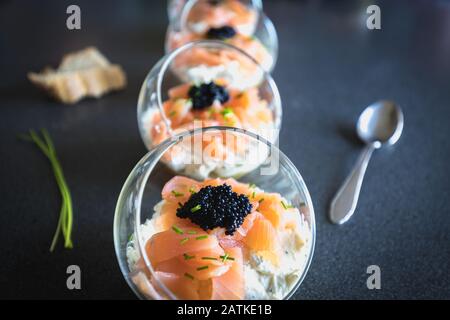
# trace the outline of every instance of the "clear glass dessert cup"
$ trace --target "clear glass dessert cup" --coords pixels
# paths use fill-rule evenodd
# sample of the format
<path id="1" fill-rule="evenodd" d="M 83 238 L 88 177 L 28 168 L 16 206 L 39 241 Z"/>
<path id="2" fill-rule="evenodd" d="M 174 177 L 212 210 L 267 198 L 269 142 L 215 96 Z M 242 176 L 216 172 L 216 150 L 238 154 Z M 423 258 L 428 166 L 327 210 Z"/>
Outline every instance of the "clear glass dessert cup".
<path id="1" fill-rule="evenodd" d="M 295 261 L 299 271 L 289 289 L 281 298 L 290 299 L 304 280 L 312 259 L 315 240 L 315 222 L 313 206 L 308 190 L 299 172 L 290 160 L 274 145 L 257 135 L 242 129 L 222 127 L 209 127 L 181 133 L 174 136 L 155 147 L 147 155 L 142 158 L 132 171 L 124 184 L 117 203 L 114 221 L 114 238 L 115 250 L 122 273 L 130 287 L 140 299 L 159 299 L 168 300 L 179 299 L 176 295 L 158 276 L 150 261 L 149 253 L 146 249 L 146 245 L 149 235 L 142 225 L 155 214 L 153 208 L 161 199 L 161 189 L 175 175 L 162 164 L 163 158 L 180 149 L 185 151 L 192 146 L 192 141 L 204 141 L 213 137 L 229 135 L 243 143 L 251 146 L 251 150 L 248 161 L 255 161 L 255 166 L 251 172 L 239 178 L 239 182 L 256 184 L 263 191 L 279 193 L 294 207 L 300 209 L 296 211 L 304 221 L 305 234 L 308 233 L 304 245 L 304 258 Z M 194 161 L 194 157 L 190 157 L 188 161 Z M 261 157 L 255 160 L 251 156 Z M 223 158 L 216 161 L 228 161 Z"/>
<path id="2" fill-rule="evenodd" d="M 168 0 L 167 3 L 168 3 L 167 10 L 170 23 L 175 23 L 180 17 L 184 8 L 188 2 L 189 2 L 193 3 L 197 1 L 181 0 Z M 263 8 L 262 0 L 238 0 L 247 6 L 255 9 L 256 11 L 261 12 Z"/>
<path id="3" fill-rule="evenodd" d="M 164 103 L 168 98 L 169 89 L 188 83 L 205 83 L 225 80 L 229 86 L 237 90 L 257 90 L 259 97 L 267 102 L 267 107 L 271 117 L 270 124 L 259 128 L 253 128 L 249 126 L 243 126 L 243 128 L 262 135 L 275 144 L 278 138 L 278 133 L 281 128 L 282 108 L 279 92 L 274 80 L 254 59 L 241 50 L 224 42 L 212 40 L 203 40 L 189 43 L 164 56 L 151 70 L 144 81 L 139 95 L 137 113 L 138 123 L 141 136 L 146 147 L 150 150 L 162 141 L 176 133 L 172 125 L 170 117 L 164 110 Z M 197 53 L 219 55 L 223 64 L 215 66 L 205 66 L 202 61 L 191 61 L 190 56 Z"/>
<path id="4" fill-rule="evenodd" d="M 255 0 L 253 1 L 235 0 L 254 12 L 254 17 L 251 22 L 241 28 L 237 27 L 234 28 L 238 35 L 243 36 L 238 42 L 232 39 L 224 40 L 232 43 L 254 57 L 263 67 L 266 71 L 271 72 L 276 64 L 278 53 L 278 38 L 276 30 L 271 20 L 266 16 L 262 10 L 262 2 Z M 199 5 L 209 0 L 191 0 L 187 1 L 170 1 L 168 9 L 170 23 L 166 35 L 165 49 L 167 54 L 183 44 L 196 40 L 206 39 L 207 29 L 212 26 L 203 27 L 200 31 L 190 26 L 189 21 L 190 13 Z M 200 19 L 201 22 L 206 19 Z M 213 27 L 219 27 L 218 24 Z M 249 40 L 241 40 L 246 38 Z"/>

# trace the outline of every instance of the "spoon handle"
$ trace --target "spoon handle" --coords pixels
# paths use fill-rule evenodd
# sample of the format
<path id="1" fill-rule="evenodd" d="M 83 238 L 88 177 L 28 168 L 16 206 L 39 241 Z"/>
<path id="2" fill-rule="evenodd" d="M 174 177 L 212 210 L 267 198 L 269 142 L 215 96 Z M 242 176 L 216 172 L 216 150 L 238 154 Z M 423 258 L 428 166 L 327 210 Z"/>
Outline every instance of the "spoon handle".
<path id="1" fill-rule="evenodd" d="M 335 196 L 331 203 L 330 212 L 330 221 L 336 224 L 343 224 L 352 216 L 355 211 L 361 188 L 362 183 L 367 166 L 375 147 L 371 144 L 365 147 L 360 156 L 357 163 L 348 177 Z"/>

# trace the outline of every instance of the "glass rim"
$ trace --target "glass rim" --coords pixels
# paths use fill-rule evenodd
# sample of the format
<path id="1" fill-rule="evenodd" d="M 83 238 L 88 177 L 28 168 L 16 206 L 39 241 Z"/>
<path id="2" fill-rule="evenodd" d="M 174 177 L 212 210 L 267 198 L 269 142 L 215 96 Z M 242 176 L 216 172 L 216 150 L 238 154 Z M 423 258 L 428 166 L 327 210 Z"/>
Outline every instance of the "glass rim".
<path id="1" fill-rule="evenodd" d="M 155 66 L 160 68 L 157 75 L 156 82 L 156 99 L 159 111 L 170 135 L 174 135 L 170 120 L 167 118 L 163 109 L 162 88 L 165 75 L 170 65 L 177 56 L 190 49 L 199 46 L 209 48 L 220 48 L 220 47 L 236 51 L 244 56 L 257 66 L 257 67 L 262 73 L 264 78 L 268 83 L 274 97 L 274 101 L 272 104 L 274 105 L 276 117 L 274 120 L 274 128 L 279 130 L 281 126 L 282 106 L 281 97 L 277 86 L 271 75 L 251 56 L 243 50 L 232 45 L 219 40 L 198 40 L 196 41 L 190 42 L 176 49 L 165 56 L 161 61 L 161 66 L 158 62 Z"/>
<path id="2" fill-rule="evenodd" d="M 187 25 L 187 21 L 189 14 L 191 10 L 194 6 L 196 4 L 200 1 L 205 1 L 203 0 L 188 0 L 183 6 L 183 8 L 180 13 L 179 16 L 179 29 L 181 30 L 185 29 L 189 29 Z M 260 17 L 260 16 L 263 11 L 263 7 L 262 0 L 252 0 L 250 1 L 255 9 L 257 14 L 257 18 L 256 20 L 257 22 Z"/>
<path id="3" fill-rule="evenodd" d="M 272 57 L 273 61 L 270 67 L 267 71 L 270 74 L 274 69 L 278 59 L 278 53 L 279 49 L 278 42 L 279 41 L 277 32 L 274 24 L 270 18 L 262 11 L 261 11 L 259 15 L 258 21 L 257 25 L 261 23 L 266 31 L 267 31 L 269 39 L 271 39 L 270 44 L 272 46 L 272 50 L 269 51 Z M 172 32 L 177 33 L 192 32 L 190 31 L 182 30 L 171 24 L 169 24 L 166 31 L 166 39 L 164 49 L 166 55 L 172 52 L 177 49 L 169 49 L 168 39 L 171 33 Z M 254 35 L 264 46 L 264 43 L 260 37 Z"/>
<path id="4" fill-rule="evenodd" d="M 221 126 L 215 126 L 211 127 L 204 127 L 182 132 L 170 137 L 152 149 L 138 162 L 129 175 L 124 184 L 121 190 L 115 212 L 114 225 L 114 242 L 116 254 L 119 261 L 119 266 L 129 285 L 137 296 L 141 299 L 145 298 L 128 276 L 130 272 L 128 264 L 120 260 L 120 244 L 118 241 L 119 218 L 121 209 L 119 205 L 123 199 L 127 197 L 127 188 L 135 175 L 144 166 L 149 164 L 145 172 L 139 172 L 143 177 L 138 185 L 139 191 L 136 209 L 133 214 L 135 219 L 134 226 L 134 238 L 137 243 L 139 252 L 144 261 L 146 269 L 150 271 L 158 287 L 171 299 L 178 300 L 178 298 L 158 279 L 145 250 L 146 243 L 142 243 L 140 228 L 141 224 L 141 210 L 144 190 L 152 171 L 166 151 L 185 138 L 209 131 L 234 131 L 260 141 L 270 148 L 274 148 L 278 153 L 280 163 L 284 162 L 288 169 L 293 175 L 296 189 L 301 191 L 305 197 L 304 201 L 309 211 L 308 223 L 311 234 L 311 244 L 309 249 L 308 256 L 301 275 L 292 289 L 282 300 L 287 300 L 297 291 L 307 274 L 314 254 L 316 237 L 316 230 L 315 215 L 312 200 L 307 186 L 298 170 L 290 160 L 277 146 L 261 136 L 245 129 Z M 155 159 L 149 161 L 153 155 Z"/>

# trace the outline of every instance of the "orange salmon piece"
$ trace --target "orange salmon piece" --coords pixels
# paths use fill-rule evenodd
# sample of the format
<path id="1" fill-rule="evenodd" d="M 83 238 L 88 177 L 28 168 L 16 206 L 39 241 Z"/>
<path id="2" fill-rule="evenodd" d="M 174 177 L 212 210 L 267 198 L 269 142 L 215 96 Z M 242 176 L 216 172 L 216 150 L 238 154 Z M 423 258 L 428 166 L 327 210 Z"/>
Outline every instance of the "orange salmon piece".
<path id="1" fill-rule="evenodd" d="M 189 83 L 185 83 L 187 84 L 182 84 L 178 86 L 172 88 L 168 90 L 168 95 L 170 99 L 187 98 L 188 98 L 188 93 L 192 85 Z"/>
<path id="2" fill-rule="evenodd" d="M 200 189 L 202 184 L 195 180 L 181 176 L 175 176 L 165 184 L 162 191 L 162 195 L 163 199 L 168 201 L 175 202 L 177 205 L 180 201 L 182 204 L 187 201 L 193 192 L 198 192 Z"/>
<path id="3" fill-rule="evenodd" d="M 155 266 L 162 262 L 182 255 L 186 252 L 196 252 L 206 250 L 210 250 L 220 245 L 217 239 L 214 235 L 210 235 L 198 228 L 187 228 L 183 229 L 179 228 L 183 231 L 182 235 L 171 229 L 154 234 L 146 243 L 146 251 L 151 263 Z M 195 238 L 202 237 L 199 241 Z M 195 232 L 195 234 L 190 234 L 190 232 Z"/>
<path id="4" fill-rule="evenodd" d="M 170 273 L 157 271 L 156 274 L 156 278 L 166 286 L 178 299 L 187 300 L 197 300 L 201 297 L 199 297 L 198 286 L 199 288 L 198 282 L 188 278 L 183 275 L 183 276 L 178 275 Z M 153 283 L 158 284 L 154 280 L 153 278 Z"/>
<path id="5" fill-rule="evenodd" d="M 266 193 L 261 196 L 265 199 L 259 203 L 258 211 L 263 214 L 265 218 L 269 220 L 276 229 L 280 225 L 280 215 L 286 211 L 282 204 L 282 198 L 279 194 L 271 193 Z"/>
<path id="6" fill-rule="evenodd" d="M 243 240 L 244 244 L 252 250 L 257 251 L 268 251 L 275 252 L 278 248 L 278 236 L 276 230 L 270 221 L 264 218 L 259 218 L 254 221 L 253 226 L 247 234 Z"/>
<path id="7" fill-rule="evenodd" d="M 243 262 L 243 258 L 242 249 L 238 248 L 230 248 L 225 251 L 230 257 L 235 259 L 231 261 L 231 266 L 229 270 L 224 274 L 218 277 L 212 278 L 212 294 L 211 299 L 216 300 L 240 300 L 244 299 L 245 295 L 245 284 Z"/>

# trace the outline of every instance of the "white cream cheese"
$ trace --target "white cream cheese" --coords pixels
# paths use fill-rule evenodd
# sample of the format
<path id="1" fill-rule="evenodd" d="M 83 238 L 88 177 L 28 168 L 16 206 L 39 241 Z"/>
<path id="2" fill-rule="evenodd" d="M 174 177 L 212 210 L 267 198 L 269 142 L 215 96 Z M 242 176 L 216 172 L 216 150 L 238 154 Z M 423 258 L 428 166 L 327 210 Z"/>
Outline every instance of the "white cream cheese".
<path id="1" fill-rule="evenodd" d="M 257 168 L 266 160 L 269 155 L 269 149 L 256 140 L 247 141 L 247 151 L 241 155 L 237 155 L 232 152 L 227 153 L 227 158 L 218 160 L 208 156 L 207 152 L 202 149 L 192 148 L 187 147 L 184 153 L 182 147 L 178 149 L 182 152 L 171 153 L 170 160 L 164 159 L 165 164 L 174 171 L 188 176 L 198 180 L 204 180 L 208 178 L 220 176 L 221 177 L 239 177 Z M 261 124 L 259 128 L 243 127 L 245 129 L 264 137 L 273 143 L 277 140 L 276 132 L 272 123 L 268 124 Z M 150 109 L 142 115 L 141 122 L 141 128 L 144 128 L 144 137 L 151 137 L 150 126 L 156 112 L 160 112 L 156 109 Z M 151 140 L 147 138 L 146 145 L 152 145 Z M 187 146 L 191 146 L 191 140 L 188 139 Z"/>
<path id="2" fill-rule="evenodd" d="M 180 78 L 187 82 L 202 83 L 209 82 L 218 79 L 225 79 L 229 83 L 230 87 L 243 91 L 249 88 L 258 86 L 263 79 L 264 73 L 262 69 L 256 68 L 250 72 L 248 70 L 242 69 L 239 61 L 233 60 L 223 64 L 214 66 L 210 66 L 203 64 L 192 66 L 187 66 L 182 68 L 178 68 L 174 71 L 180 76 Z M 271 65 L 272 61 L 266 62 L 266 63 Z"/>

